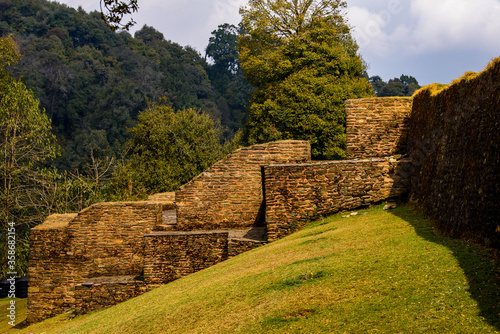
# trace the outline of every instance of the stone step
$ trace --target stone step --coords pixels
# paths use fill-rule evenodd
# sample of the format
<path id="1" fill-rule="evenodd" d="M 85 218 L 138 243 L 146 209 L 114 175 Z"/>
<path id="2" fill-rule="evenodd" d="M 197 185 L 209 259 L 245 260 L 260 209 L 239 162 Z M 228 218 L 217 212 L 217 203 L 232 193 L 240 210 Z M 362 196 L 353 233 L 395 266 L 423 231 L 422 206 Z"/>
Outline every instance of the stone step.
<path id="1" fill-rule="evenodd" d="M 161 225 L 156 225 L 154 231 L 176 231 L 175 229 L 176 225 L 174 224 L 163 224 Z"/>
<path id="2" fill-rule="evenodd" d="M 229 233 L 228 238 L 230 240 L 250 240 L 258 242 L 265 241 L 267 240 L 267 229 L 264 227 L 254 227 L 254 228 L 242 230 L 228 230 Z"/>

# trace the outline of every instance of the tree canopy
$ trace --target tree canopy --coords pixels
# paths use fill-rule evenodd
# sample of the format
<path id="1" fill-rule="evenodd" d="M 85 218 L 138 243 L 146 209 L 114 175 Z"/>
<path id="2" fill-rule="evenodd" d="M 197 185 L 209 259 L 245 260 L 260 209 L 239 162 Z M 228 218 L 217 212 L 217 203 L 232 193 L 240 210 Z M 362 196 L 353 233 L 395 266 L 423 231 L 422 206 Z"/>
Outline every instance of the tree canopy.
<path id="1" fill-rule="evenodd" d="M 210 80 L 217 92 L 219 97 L 218 101 L 222 113 L 221 124 L 228 124 L 226 131 L 232 134 L 238 131 L 243 125 L 246 118 L 246 109 L 252 88 L 246 80 L 240 67 L 239 59 L 238 44 L 239 28 L 233 25 L 227 24 L 218 25 L 218 29 L 213 31 L 206 49 L 205 57 L 213 61 L 213 64 L 206 69 Z"/>
<path id="2" fill-rule="evenodd" d="M 12 38 L 0 38 L 0 148 L 1 152 L 0 167 L 0 197 L 1 201 L 0 218 L 3 223 L 13 220 L 18 221 L 23 220 L 15 214 L 20 214 L 26 204 L 25 192 L 27 192 L 25 185 L 37 165 L 55 157 L 57 153 L 57 147 L 54 136 L 51 132 L 51 123 L 45 112 L 39 109 L 39 101 L 35 99 L 33 94 L 22 82 L 11 77 L 7 72 L 5 67 L 14 64 L 21 57 Z"/>
<path id="3" fill-rule="evenodd" d="M 139 192 L 149 193 L 173 191 L 199 174 L 225 155 L 227 149 L 219 142 L 220 129 L 208 114 L 191 109 L 176 111 L 171 107 L 159 104 L 155 104 L 139 114 L 137 125 L 131 129 L 132 138 L 127 144 L 130 151 L 130 163 L 128 170 Z"/>
<path id="4" fill-rule="evenodd" d="M 218 61 L 210 64 L 194 49 L 177 44 L 151 26 L 144 26 L 132 36 L 126 31 L 112 32 L 103 22 L 98 12 L 87 13 L 81 9 L 76 10 L 65 5 L 45 0 L 17 0 L 13 2 L 5 2 L 0 11 L 0 32 L 3 36 L 13 33 L 23 55 L 18 64 L 9 68 L 9 73 L 16 78 L 22 77 L 25 84 L 31 89 L 51 120 L 54 132 L 62 148 L 62 154 L 51 164 L 59 170 L 73 171 L 77 169 L 82 170 L 91 162 L 91 152 L 96 159 L 117 158 L 124 154 L 123 146 L 131 138 L 127 129 L 135 126 L 139 111 L 147 108 L 147 100 L 156 101 L 165 95 L 170 106 L 177 110 L 193 108 L 202 110 L 221 122 L 225 139 L 229 139 L 241 127 L 246 115 L 249 87 L 242 75 L 227 70 L 219 64 L 231 62 L 233 70 L 238 58 L 234 43 L 225 48 L 212 48 L 209 57 Z M 226 35 L 236 41 L 236 32 L 229 27 Z"/>
<path id="5" fill-rule="evenodd" d="M 26 235 L 34 209 L 31 204 L 32 190 L 30 186 L 35 182 L 39 175 L 39 169 L 44 162 L 55 157 L 57 153 L 55 138 L 51 132 L 51 124 L 49 118 L 39 107 L 39 102 L 21 80 L 13 79 L 6 70 L 6 67 L 13 65 L 19 60 L 20 56 L 17 46 L 11 37 L 0 38 L 0 172 L 0 257 L 2 264 L 6 263 L 7 249 L 7 243 L 5 239 L 7 229 L 17 230 L 16 254 L 20 259 L 13 266 L 10 271 L 24 272 L 27 254 L 25 245 L 27 241 Z M 9 271 L 3 264 L 0 269 L 2 274 Z"/>
<path id="6" fill-rule="evenodd" d="M 384 82 L 380 76 L 373 76 L 369 78 L 369 80 L 373 88 L 376 95 L 380 97 L 395 96 L 412 96 L 415 91 L 421 88 L 417 80 L 413 76 L 401 75 L 401 77 L 399 78 L 390 79 L 388 82 Z"/>
<path id="7" fill-rule="evenodd" d="M 242 126 L 250 87 L 240 71 L 236 47 L 237 29 L 227 24 L 214 31 L 214 39 L 209 40 L 209 62 L 194 49 L 177 44 L 151 26 L 144 26 L 132 36 L 126 31 L 114 32 L 105 25 L 99 12 L 86 13 L 82 8 L 76 10 L 65 5 L 45 0 L 0 1 L 0 36 L 13 36 L 0 42 L 0 147 L 2 154 L 0 161 L 0 219 L 3 232 L 8 221 L 16 224 L 18 274 L 26 274 L 30 227 L 40 223 L 51 213 L 77 212 L 96 202 L 119 200 L 139 200 L 153 192 L 172 190 L 202 171 L 218 159 L 227 148 L 224 143 Z M 0 250 L 4 250 L 6 233 L 0 234 Z M 6 262 L 6 250 L 0 253 L 1 264 Z M 138 119 L 139 114 L 153 117 L 148 124 L 143 115 Z M 60 144 L 62 154 L 53 160 L 58 150 Z M 161 105 L 151 104 L 161 99 Z M 112 0 L 110 4 L 122 2 Z"/>
<path id="8" fill-rule="evenodd" d="M 252 96 L 248 117 L 242 137 L 244 144 L 251 144 L 283 139 L 305 139 L 311 142 L 313 156 L 318 159 L 336 159 L 345 157 L 345 117 L 344 100 L 372 95 L 372 88 L 363 76 L 365 65 L 358 53 L 358 47 L 350 34 L 350 29 L 342 15 L 347 3 L 343 1 L 311 0 L 250 0 L 248 6 L 241 9 L 242 21 L 242 33 L 239 40 L 240 62 L 247 79 L 256 89 Z"/>

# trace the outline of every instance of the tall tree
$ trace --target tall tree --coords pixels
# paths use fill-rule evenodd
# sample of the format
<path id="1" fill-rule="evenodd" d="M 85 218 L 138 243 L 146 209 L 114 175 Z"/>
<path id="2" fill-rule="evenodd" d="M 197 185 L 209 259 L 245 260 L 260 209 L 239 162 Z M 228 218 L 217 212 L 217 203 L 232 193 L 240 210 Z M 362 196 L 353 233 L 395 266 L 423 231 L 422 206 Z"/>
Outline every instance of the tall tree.
<path id="1" fill-rule="evenodd" d="M 56 156 L 57 149 L 54 137 L 51 132 L 51 124 L 46 114 L 39 109 L 39 102 L 20 80 L 13 79 L 7 72 L 5 68 L 19 61 L 20 56 L 15 43 L 11 37 L 0 38 L 0 188 L 0 257 L 2 261 L 2 275 L 7 268 L 5 264 L 7 251 L 5 237 L 7 228 L 16 232 L 16 253 L 11 255 L 16 256 L 17 260 L 10 271 L 17 271 L 22 274 L 26 264 L 25 259 L 27 255 L 27 227 L 31 217 L 33 208 L 29 204 L 30 190 L 29 185 L 37 176 L 37 168 L 43 162 Z"/>
<path id="2" fill-rule="evenodd" d="M 55 157 L 57 150 L 55 142 L 55 138 L 51 132 L 51 123 L 44 111 L 39 110 L 39 102 L 20 80 L 13 79 L 4 68 L 14 63 L 20 58 L 15 42 L 9 36 L 7 38 L 0 38 L 0 148 L 1 152 L 0 167 L 0 173 L 1 186 L 0 190 L 1 206 L 1 221 L 6 222 L 13 220 L 21 220 L 15 214 L 23 208 L 22 197 L 29 174 L 38 164 Z"/>
<path id="3" fill-rule="evenodd" d="M 387 83 L 383 81 L 381 77 L 377 75 L 378 76 L 373 76 L 369 78 L 369 81 L 373 88 L 375 95 L 379 96 L 378 95 L 378 94 L 383 88 Z"/>
<path id="4" fill-rule="evenodd" d="M 237 28 L 234 25 L 225 24 L 219 25 L 217 30 L 212 31 L 212 35 L 206 48 L 205 56 L 213 60 L 213 65 L 208 67 L 207 72 L 212 83 L 219 93 L 223 95 L 227 87 L 234 77 L 239 71 L 238 54 L 237 48 L 238 44 L 237 40 L 238 36 Z"/>
<path id="5" fill-rule="evenodd" d="M 207 114 L 191 109 L 176 111 L 171 107 L 159 104 L 155 104 L 139 114 L 137 125 L 131 129 L 132 137 L 128 144 L 130 152 L 130 163 L 128 167 L 128 174 L 135 183 L 136 191 L 143 192 L 147 194 L 157 192 L 174 191 L 183 183 L 187 182 L 224 156 L 226 149 L 219 141 L 220 131 L 216 124 Z"/>
<path id="6" fill-rule="evenodd" d="M 378 93 L 377 96 L 381 97 L 398 96 L 406 96 L 406 86 L 397 78 L 393 78 L 395 79 L 390 79 L 388 83 L 381 88 Z"/>
<path id="7" fill-rule="evenodd" d="M 206 56 L 212 58 L 215 65 L 223 69 L 232 73 L 236 73 L 239 68 L 237 47 L 238 43 L 237 39 L 239 34 L 238 29 L 236 26 L 225 23 L 226 24 L 219 25 L 217 30 L 212 31 L 212 35 L 209 39 L 209 43 L 206 49 Z"/>
<path id="8" fill-rule="evenodd" d="M 231 134 L 239 130 L 243 125 L 246 115 L 246 108 L 252 88 L 246 80 L 240 68 L 239 62 L 238 41 L 239 29 L 235 26 L 226 23 L 218 26 L 218 29 L 213 31 L 206 49 L 205 57 L 211 59 L 214 63 L 207 66 L 207 73 L 212 84 L 219 94 L 218 105 L 221 112 L 221 123 L 225 127 L 227 132 Z M 225 133 L 226 138 L 231 136 Z"/>
<path id="9" fill-rule="evenodd" d="M 313 157 L 321 159 L 336 159 L 345 157 L 345 117 L 344 100 L 368 96 L 373 92 L 367 80 L 362 76 L 366 66 L 357 52 L 358 48 L 350 33 L 350 29 L 343 16 L 346 3 L 340 0 L 250 0 L 248 6 L 241 9 L 243 33 L 240 37 L 240 61 L 248 81 L 257 89 L 252 97 L 249 114 L 242 137 L 245 144 L 251 144 L 283 139 L 303 139 L 311 141 Z"/>

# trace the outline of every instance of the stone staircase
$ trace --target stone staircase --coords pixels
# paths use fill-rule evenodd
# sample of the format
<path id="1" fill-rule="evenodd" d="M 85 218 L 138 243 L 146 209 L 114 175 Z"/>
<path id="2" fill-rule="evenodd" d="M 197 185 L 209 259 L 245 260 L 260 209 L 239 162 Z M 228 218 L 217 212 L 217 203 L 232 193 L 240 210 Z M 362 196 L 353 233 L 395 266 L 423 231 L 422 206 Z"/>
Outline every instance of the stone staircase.
<path id="1" fill-rule="evenodd" d="M 177 212 L 175 209 L 175 193 L 160 193 L 152 195 L 148 198 L 148 201 L 160 202 L 164 202 L 164 210 L 162 213 L 162 222 L 155 226 L 154 232 L 183 232 L 177 228 Z M 228 232 L 228 242 L 231 243 L 241 242 L 260 243 L 266 243 L 267 239 L 267 229 L 264 227 L 251 227 L 253 228 L 239 229 L 215 230 L 218 232 Z"/>

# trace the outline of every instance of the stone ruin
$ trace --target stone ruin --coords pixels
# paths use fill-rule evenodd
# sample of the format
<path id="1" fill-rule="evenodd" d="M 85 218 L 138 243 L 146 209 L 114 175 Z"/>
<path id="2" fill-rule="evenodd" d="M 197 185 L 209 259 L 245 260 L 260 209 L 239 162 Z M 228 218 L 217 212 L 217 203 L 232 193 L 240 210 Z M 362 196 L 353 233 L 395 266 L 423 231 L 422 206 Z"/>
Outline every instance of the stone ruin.
<path id="1" fill-rule="evenodd" d="M 341 210 L 347 210 L 401 195 L 406 191 L 405 159 L 393 156 L 401 151 L 401 138 L 405 133 L 412 100 L 407 98 L 353 100 L 347 102 L 348 155 L 357 160 L 311 162 L 310 144 L 305 141 L 288 140 L 246 147 L 233 152 L 175 192 L 150 196 L 147 201 L 98 203 L 77 213 L 49 216 L 44 223 L 32 229 L 29 264 L 28 323 L 37 322 L 72 309 L 80 314 L 124 301 L 156 287 L 215 264 L 265 243 L 274 241 L 296 230 L 312 219 Z"/>

